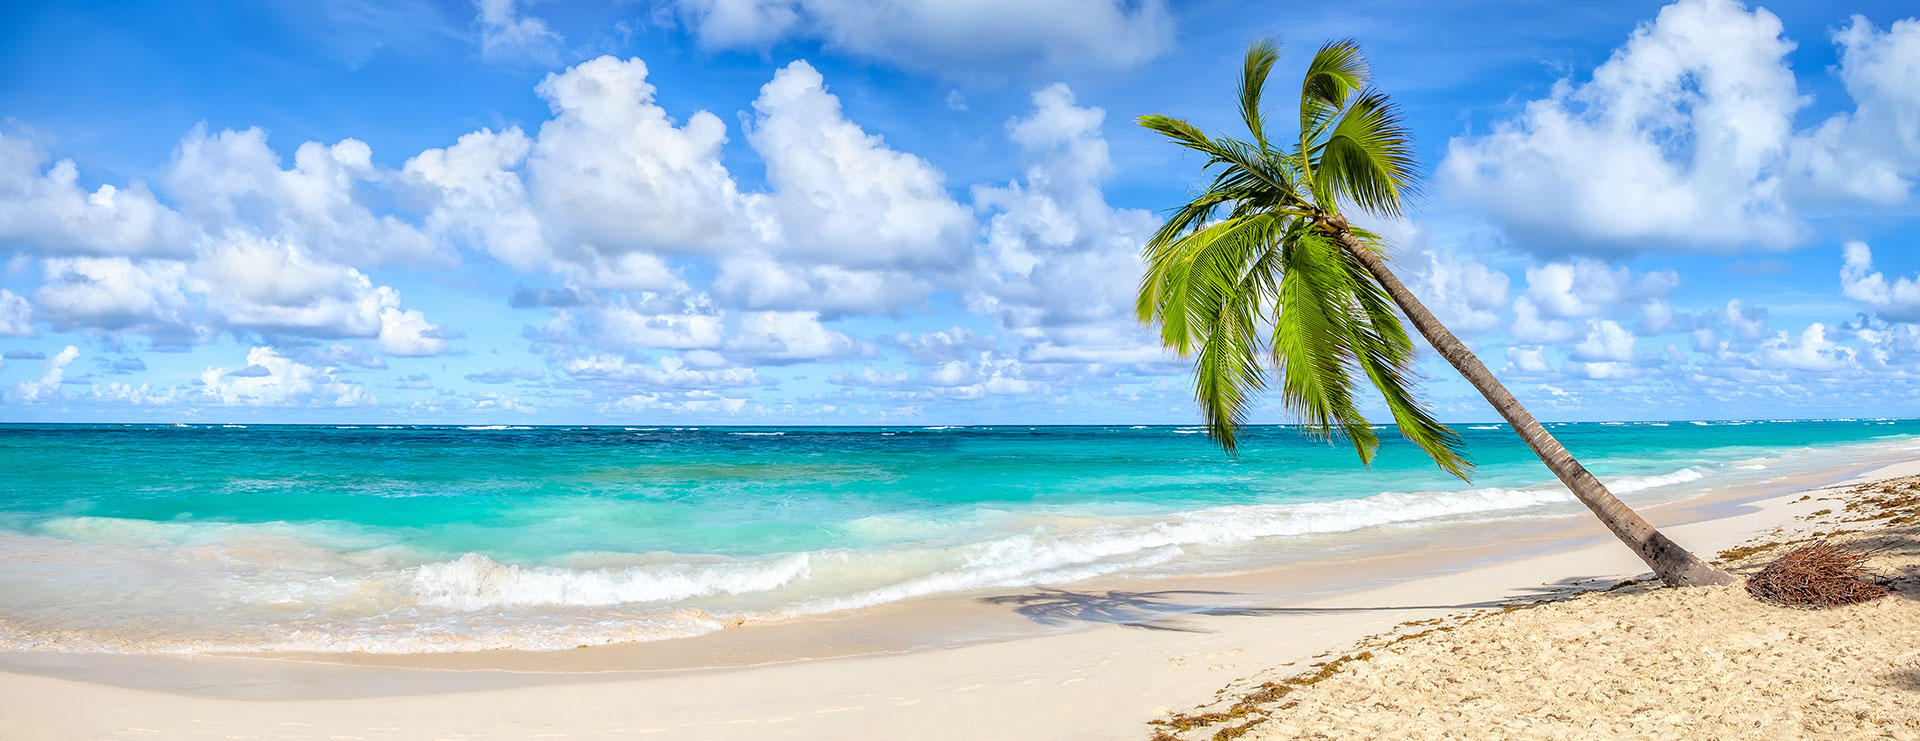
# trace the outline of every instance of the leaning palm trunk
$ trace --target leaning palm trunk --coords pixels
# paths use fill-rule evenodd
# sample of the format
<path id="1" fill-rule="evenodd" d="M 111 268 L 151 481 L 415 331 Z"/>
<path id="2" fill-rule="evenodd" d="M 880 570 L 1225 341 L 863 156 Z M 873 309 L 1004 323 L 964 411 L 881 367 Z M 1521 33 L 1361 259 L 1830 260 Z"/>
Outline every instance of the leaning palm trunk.
<path id="1" fill-rule="evenodd" d="M 1361 243 L 1350 230 L 1344 218 L 1337 216 L 1321 220 L 1322 228 L 1340 243 L 1346 253 L 1362 264 L 1433 347 L 1475 387 L 1564 485 L 1651 568 L 1662 581 L 1673 586 L 1698 586 L 1731 583 L 1733 578 L 1672 541 L 1619 499 L 1566 450 L 1451 331 L 1447 329 L 1389 269 L 1381 257 Z"/>
<path id="2" fill-rule="evenodd" d="M 1229 452 L 1257 393 L 1277 384 L 1281 403 L 1300 416 L 1305 431 L 1324 437 L 1345 434 L 1363 463 L 1372 461 L 1380 441 L 1358 406 L 1361 379 L 1378 390 L 1400 433 L 1443 469 L 1468 481 L 1472 468 L 1458 434 L 1434 417 L 1417 395 L 1414 347 L 1400 313 L 1485 397 L 1565 486 L 1669 585 L 1682 586 L 1726 583 L 1731 578 L 1672 542 L 1619 500 L 1578 463 L 1386 266 L 1381 237 L 1350 224 L 1341 211 L 1350 206 L 1386 218 L 1400 218 L 1404 197 L 1418 190 L 1413 146 L 1388 96 L 1367 86 L 1367 69 L 1358 47 L 1351 40 L 1329 43 L 1315 54 L 1302 81 L 1297 144 L 1269 137 L 1259 102 L 1279 47 L 1264 40 L 1249 47 L 1241 79 L 1240 108 L 1252 140 L 1210 136 L 1185 121 L 1157 115 L 1142 116 L 1140 124 L 1205 157 L 1214 181 L 1171 215 L 1145 246 L 1146 269 L 1135 306 L 1140 320 L 1159 325 L 1162 343 L 1195 362 L 1195 394 L 1211 437 Z"/>

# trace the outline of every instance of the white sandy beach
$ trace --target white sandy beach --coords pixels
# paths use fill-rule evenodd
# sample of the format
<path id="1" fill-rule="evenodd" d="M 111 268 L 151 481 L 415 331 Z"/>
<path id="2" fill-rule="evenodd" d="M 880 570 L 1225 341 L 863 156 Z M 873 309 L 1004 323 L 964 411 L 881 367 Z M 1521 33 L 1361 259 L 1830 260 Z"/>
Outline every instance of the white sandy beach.
<path id="1" fill-rule="evenodd" d="M 132 656 L 14 653 L 0 658 L 0 737 L 28 739 L 115 738 L 802 738 L 899 737 L 1138 738 L 1149 734 L 1148 720 L 1204 704 L 1234 681 L 1338 648 L 1399 624 L 1613 582 L 1642 573 L 1639 562 L 1586 517 L 1532 523 L 1538 533 L 1520 542 L 1376 558 L 1315 575 L 1319 583 L 1370 581 L 1447 561 L 1494 560 L 1465 570 L 1317 597 L 1201 610 L 1228 594 L 1152 594 L 1171 589 L 1238 593 L 1276 574 L 1078 586 L 1063 596 L 1024 591 L 1032 616 L 1058 618 L 1075 631 L 914 651 L 897 622 L 912 615 L 858 614 L 827 620 L 722 631 L 724 638 L 550 652 L 417 656 L 336 656 L 324 661 L 216 656 Z M 1920 473 L 1920 462 L 1842 472 L 1769 494 L 1726 492 L 1648 510 L 1646 514 L 1684 544 L 1709 554 L 1775 528 L 1791 528 L 1817 505 L 1800 491 L 1844 480 L 1875 480 Z M 943 609 L 991 628 L 1016 606 L 947 600 L 898 610 Z M 636 670 L 645 667 L 745 663 L 757 656 L 784 657 L 843 652 L 851 640 L 887 653 L 720 668 Z"/>

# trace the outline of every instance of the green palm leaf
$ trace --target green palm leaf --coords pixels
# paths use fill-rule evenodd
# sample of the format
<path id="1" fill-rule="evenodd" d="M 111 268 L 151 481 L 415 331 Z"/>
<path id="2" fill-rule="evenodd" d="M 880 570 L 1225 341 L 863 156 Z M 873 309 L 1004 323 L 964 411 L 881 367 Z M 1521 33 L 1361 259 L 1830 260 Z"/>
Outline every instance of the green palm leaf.
<path id="1" fill-rule="evenodd" d="M 1362 461 L 1371 462 L 1378 445 L 1378 436 L 1359 409 L 1361 379 L 1377 390 L 1403 435 L 1429 454 L 1444 469 L 1464 478 L 1471 467 L 1459 452 L 1459 436 L 1436 420 L 1416 396 L 1412 343 L 1382 286 L 1347 251 L 1357 238 L 1363 250 L 1377 250 L 1378 237 L 1347 226 L 1338 208 L 1344 202 L 1381 215 L 1398 216 L 1407 197 L 1417 192 L 1417 166 L 1397 111 L 1383 95 L 1366 90 L 1367 66 L 1358 46 L 1349 40 L 1326 44 L 1314 55 L 1302 84 L 1299 145 L 1286 150 L 1272 145 L 1261 110 L 1262 92 L 1280 49 L 1273 42 L 1257 41 L 1248 49 L 1238 91 L 1240 113 L 1252 141 L 1206 134 L 1184 120 L 1158 115 L 1141 116 L 1139 124 L 1204 157 L 1203 167 L 1213 178 L 1206 188 L 1170 214 L 1143 249 L 1146 266 L 1134 309 L 1142 322 L 1157 324 L 1163 344 L 1194 361 L 1194 394 L 1212 438 L 1231 452 L 1257 394 L 1277 383 L 1279 401 L 1315 436 L 1348 438 Z"/>

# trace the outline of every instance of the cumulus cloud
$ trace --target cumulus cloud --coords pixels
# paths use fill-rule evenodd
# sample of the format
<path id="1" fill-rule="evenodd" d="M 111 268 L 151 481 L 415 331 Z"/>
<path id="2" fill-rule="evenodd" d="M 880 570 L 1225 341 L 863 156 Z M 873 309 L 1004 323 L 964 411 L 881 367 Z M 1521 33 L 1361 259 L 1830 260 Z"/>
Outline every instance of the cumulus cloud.
<path id="1" fill-rule="evenodd" d="M 741 238 L 743 198 L 720 158 L 727 127 L 716 115 L 699 110 L 680 125 L 655 102 L 656 88 L 647 81 L 648 66 L 638 58 L 623 60 L 605 55 L 547 77 L 536 88 L 555 114 L 541 127 L 527 164 L 530 192 L 556 255 L 582 264 L 615 263 L 634 252 L 695 253 L 737 245 Z"/>
<path id="2" fill-rule="evenodd" d="M 859 267 L 888 266 L 924 267 L 953 265 L 965 257 L 972 225 L 970 214 L 947 194 L 941 173 L 923 159 L 888 148 L 880 137 L 868 133 L 844 116 L 838 98 L 827 91 L 822 76 L 803 60 L 779 70 L 753 103 L 757 116 L 747 138 L 765 162 L 773 193 L 763 202 L 776 232 L 764 236 L 769 249 L 789 255 Z"/>
<path id="3" fill-rule="evenodd" d="M 0 289 L 0 337 L 33 337 L 38 335 L 31 321 L 32 309 L 26 298 L 5 289 Z"/>
<path id="4" fill-rule="evenodd" d="M 682 358 L 671 356 L 663 357 L 653 364 L 629 362 L 626 357 L 612 354 L 598 354 L 571 359 L 564 364 L 563 370 L 575 380 L 630 388 L 635 387 L 660 390 L 718 389 L 760 385 L 764 382 L 753 368 L 733 367 L 704 369 L 692 366 Z"/>
<path id="5" fill-rule="evenodd" d="M 256 406 L 360 406 L 375 404 L 376 399 L 365 393 L 361 385 L 337 378 L 337 369 L 330 367 L 315 367 L 295 362 L 272 348 L 261 346 L 249 350 L 244 366 L 231 370 L 221 367 L 209 367 L 199 376 L 196 397 L 200 400 L 223 405 Z"/>
<path id="6" fill-rule="evenodd" d="M 1062 362 L 1157 362 L 1167 358 L 1153 337 L 1132 318 L 1132 301 L 1142 267 L 1138 250 L 1159 222 L 1150 212 L 1110 207 L 1099 185 L 1113 168 L 1101 127 L 1105 114 L 1101 109 L 1077 106 L 1071 89 L 1057 84 L 1033 93 L 1034 112 L 1009 122 L 1009 136 L 1020 146 L 1026 165 L 1024 182 L 973 188 L 975 207 L 988 214 L 976 287 L 966 295 L 969 309 L 996 318 L 1007 331 L 1027 341 L 1031 358 Z"/>
<path id="7" fill-rule="evenodd" d="M 1592 323 L 1585 338 L 1573 347 L 1571 355 L 1574 360 L 1592 362 L 1629 362 L 1634 360 L 1634 350 L 1637 337 L 1630 331 L 1611 320 L 1600 320 Z"/>
<path id="8" fill-rule="evenodd" d="M 1796 339 L 1787 331 L 1780 332 L 1760 346 L 1759 355 L 1765 366 L 1790 370 L 1828 372 L 1855 365 L 1856 351 L 1852 348 L 1838 344 L 1828 337 L 1828 329 L 1822 322 L 1809 325 Z"/>
<path id="9" fill-rule="evenodd" d="M 120 190 L 105 184 L 90 194 L 76 188 L 73 163 L 63 160 L 41 177 L 18 178 L 38 160 L 17 141 L 0 137 L 0 192 L 0 236 L 15 235 L 39 260 L 43 281 L 31 295 L 32 317 L 58 330 L 100 334 L 117 343 L 127 333 L 147 335 L 157 344 L 174 347 L 206 342 L 221 328 L 277 334 L 298 338 L 368 337 L 392 355 L 435 355 L 448 349 L 441 330 L 417 311 L 400 307 L 398 294 L 345 264 L 417 263 L 437 256 L 433 241 L 409 223 L 368 207 L 369 188 L 383 187 L 388 174 L 373 165 L 367 145 L 349 138 L 330 146 L 308 141 L 297 149 L 292 169 L 283 169 L 260 128 L 211 134 L 197 125 L 181 142 L 165 174 L 179 210 L 158 203 L 142 185 Z M 0 335 L 16 332 L 28 315 L 18 296 L 0 302 Z"/>
<path id="10" fill-rule="evenodd" d="M 42 171 L 46 158 L 28 142 L 0 133 L 0 240 L 19 242 L 48 254 L 108 256 L 119 255 L 181 255 L 192 250 L 193 229 L 173 210 L 159 203 L 146 185 L 136 182 L 123 188 L 104 183 L 89 191 L 79 186 L 78 168 L 72 160 L 63 159 Z"/>
<path id="11" fill-rule="evenodd" d="M 682 392 L 646 392 L 624 396 L 606 405 L 608 409 L 632 412 L 663 412 L 679 415 L 738 415 L 747 409 L 749 399 L 743 396 L 725 397 L 716 391 L 701 389 Z"/>
<path id="12" fill-rule="evenodd" d="M 1855 15 L 1848 26 L 1835 32 L 1834 39 L 1840 48 L 1839 75 L 1857 109 L 1835 114 L 1805 136 L 1805 142 L 1794 151 L 1795 164 L 1807 177 L 1816 197 L 1838 193 L 1881 204 L 1907 200 L 1915 174 L 1920 171 L 1920 137 L 1915 125 L 1920 122 L 1920 67 L 1920 19 L 1902 19 L 1883 32 L 1863 16 Z"/>
<path id="13" fill-rule="evenodd" d="M 44 280 L 31 296 L 40 316 L 57 331 L 137 332 L 164 344 L 186 344 L 210 340 L 211 330 L 195 319 L 194 309 L 187 296 L 188 277 L 186 263 L 170 260 L 131 260 L 127 258 L 80 257 L 76 258 L 50 258 L 40 262 Z"/>
<path id="14" fill-rule="evenodd" d="M 1853 240 L 1843 247 L 1843 266 L 1840 274 L 1843 296 L 1856 301 L 1868 309 L 1890 320 L 1902 322 L 1920 321 L 1920 281 L 1912 277 L 1900 276 L 1890 279 L 1880 272 L 1873 270 L 1871 249 L 1867 244 Z"/>
<path id="15" fill-rule="evenodd" d="M 814 361 L 868 354 L 871 350 L 868 345 L 822 324 L 816 311 L 776 312 L 752 312 L 743 318 L 736 334 L 727 343 L 724 354 L 740 361 L 772 364 Z"/>
<path id="16" fill-rule="evenodd" d="M 884 314 L 924 302 L 935 288 L 931 282 L 910 271 L 853 269 L 832 265 L 799 265 L 788 263 L 756 251 L 726 257 L 720 261 L 709 289 L 716 299 L 730 306 L 754 310 L 817 310 L 828 318 L 851 314 Z"/>
<path id="17" fill-rule="evenodd" d="M 463 135 L 450 147 L 425 150 L 403 164 L 402 176 L 417 188 L 428 193 L 433 203 L 424 223 L 435 235 L 474 246 L 520 272 L 550 269 L 553 257 L 542 233 L 540 220 L 534 212 L 521 176 L 516 169 L 531 152 L 532 141 L 517 127 L 497 132 L 485 128 Z"/>
<path id="18" fill-rule="evenodd" d="M 372 164 L 370 147 L 356 139 L 344 139 L 330 146 L 312 140 L 298 146 L 291 169 L 281 169 L 279 156 L 267 146 L 267 133 L 257 127 L 211 134 L 198 125 L 180 142 L 166 179 L 183 212 L 212 232 L 236 231 L 296 243 L 330 259 L 361 266 L 424 262 L 437 258 L 432 239 L 412 225 L 390 214 L 376 214 L 367 204 L 367 189 L 383 183 L 388 174 Z"/>
<path id="19" fill-rule="evenodd" d="M 249 241 L 228 244 L 206 255 L 194 268 L 206 285 L 208 308 L 229 326 L 266 333 L 325 338 L 374 338 L 385 352 L 395 355 L 435 355 L 447 350 L 447 342 L 438 336 L 439 328 L 426 320 L 419 310 L 401 309 L 399 291 L 386 286 L 375 286 L 369 277 L 353 268 L 315 261 L 305 251 L 291 245 Z"/>
<path id="20" fill-rule="evenodd" d="M 1794 116 L 1807 102 L 1787 61 L 1796 44 L 1782 36 L 1780 19 L 1761 7 L 1750 10 L 1736 0 L 1679 0 L 1642 25 L 1586 80 L 1562 79 L 1547 97 L 1528 102 L 1518 115 L 1495 123 L 1489 133 L 1453 138 L 1438 173 L 1443 189 L 1455 199 L 1478 206 L 1526 236 L 1528 245 L 1543 252 L 1583 247 L 1645 252 L 1673 244 L 1721 250 L 1749 244 L 1780 248 L 1797 245 L 1806 234 L 1795 207 L 1849 197 L 1884 203 L 1905 199 L 1910 176 L 1920 167 L 1920 144 L 1911 124 L 1920 113 L 1920 92 L 1910 82 L 1920 59 L 1920 22 L 1904 20 L 1882 33 L 1861 17 L 1835 35 L 1842 57 L 1838 72 L 1856 106 L 1803 133 L 1792 130 Z"/>
<path id="21" fill-rule="evenodd" d="M 1794 46 L 1780 36 L 1781 22 L 1765 9 L 1749 12 L 1733 0 L 1683 0 L 1663 9 L 1654 21 L 1642 25 L 1586 83 L 1560 80 L 1547 98 L 1529 102 L 1517 117 L 1497 123 L 1489 135 L 1453 139 L 1438 174 L 1450 193 L 1478 203 L 1521 229 L 1565 231 L 1609 243 L 1671 237 L 1711 245 L 1752 241 L 1782 246 L 1795 237 L 1772 165 L 1783 155 L 1792 115 L 1803 104 L 1784 57 Z"/>
<path id="22" fill-rule="evenodd" d="M 54 356 L 45 360 L 41 377 L 35 380 L 21 382 L 15 385 L 13 398 L 16 402 L 30 403 L 55 396 L 64 378 L 65 368 L 78 358 L 80 351 L 74 345 L 69 345 Z"/>
<path id="23" fill-rule="evenodd" d="M 912 0 L 879 4 L 865 0 L 670 0 L 672 6 L 707 48 L 762 47 L 787 39 L 815 40 L 843 52 L 950 74 L 984 65 L 1025 65 L 1129 67 L 1154 57 L 1171 45 L 1174 24 L 1164 0 Z"/>
<path id="24" fill-rule="evenodd" d="M 1398 260 L 1405 280 L 1427 308 L 1452 330 L 1464 333 L 1487 331 L 1500 325 L 1502 312 L 1508 305 L 1510 278 L 1505 273 L 1492 269 L 1480 262 L 1464 258 L 1451 251 L 1415 247 L 1402 250 Z"/>
<path id="25" fill-rule="evenodd" d="M 1050 386 L 1042 381 L 1027 378 L 1024 366 L 1019 360 L 987 352 L 971 360 L 954 360 L 934 366 L 921 375 L 921 379 L 935 395 L 957 399 L 977 399 L 992 395 L 1021 395 L 1046 393 Z"/>

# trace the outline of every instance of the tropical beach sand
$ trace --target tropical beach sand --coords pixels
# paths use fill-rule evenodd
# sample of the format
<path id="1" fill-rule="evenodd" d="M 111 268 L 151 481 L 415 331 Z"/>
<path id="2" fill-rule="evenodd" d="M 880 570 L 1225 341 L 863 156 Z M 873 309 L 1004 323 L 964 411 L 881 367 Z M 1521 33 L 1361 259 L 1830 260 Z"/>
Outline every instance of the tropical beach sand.
<path id="1" fill-rule="evenodd" d="M 1052 619 L 1097 627 L 1013 640 L 731 668 L 634 671 L 636 666 L 675 665 L 673 642 L 555 652 L 401 657 L 393 667 L 360 655 L 328 662 L 217 656 L 0 655 L 0 737 L 31 739 L 106 738 L 980 738 L 1142 738 L 1158 731 L 1147 722 L 1233 705 L 1242 693 L 1306 669 L 1314 656 L 1339 656 L 1404 623 L 1499 612 L 1505 605 L 1614 584 L 1644 569 L 1593 521 L 1569 518 L 1563 526 L 1511 542 L 1372 559 L 1317 575 L 1320 583 L 1374 583 L 1382 573 L 1440 559 L 1478 566 L 1384 585 L 1256 605 L 1223 603 L 1268 576 L 1173 580 L 991 595 L 1013 600 L 970 602 L 977 614 Z M 1916 615 L 1903 596 L 1832 613 L 1796 613 L 1748 604 L 1736 593 L 1648 591 L 1590 597 L 1480 619 L 1429 643 L 1398 643 L 1364 671 L 1337 670 L 1312 691 L 1325 716 L 1295 714 L 1300 707 L 1242 712 L 1227 725 L 1273 716 L 1251 730 L 1275 736 L 1371 727 L 1437 737 L 1453 721 L 1484 732 L 1490 715 L 1544 730 L 1588 729 L 1589 718 L 1625 724 L 1708 721 L 1738 724 L 1775 712 L 1800 728 L 1861 728 L 1912 717 L 1868 695 L 1912 692 Z M 1645 512 L 1683 543 L 1708 553 L 1760 536 L 1789 538 L 1825 527 L 1805 518 L 1822 509 L 1841 511 L 1830 487 L 1808 492 L 1722 493 Z M 836 646 L 865 633 L 883 650 L 900 640 L 882 613 L 736 630 L 737 652 L 831 632 Z M 1775 656 L 1798 636 L 1847 658 L 1832 668 L 1800 660 L 1785 666 L 1717 663 L 1700 654 L 1639 643 L 1653 633 L 1639 624 L 1684 632 L 1660 645 L 1712 640 L 1743 648 L 1732 656 Z M 1502 694 L 1466 702 L 1416 678 L 1445 657 Z M 1359 714 L 1377 710 L 1386 686 L 1406 696 L 1403 708 L 1449 705 L 1459 718 Z M 1610 707 L 1572 691 L 1590 676 L 1607 680 L 1588 689 L 1636 698 Z M 1904 464 L 1859 473 L 1856 482 L 1920 474 L 1920 465 Z M 1592 653 L 1551 648 L 1569 635 L 1584 636 Z M 1372 693 L 1376 706 L 1360 704 L 1337 692 Z M 1679 725 L 1641 732 L 1622 724 L 1621 732 L 1666 736 Z M 1181 737 L 1209 737 L 1223 727 L 1194 728 Z M 1634 658 L 1619 675 L 1603 674 L 1622 657 Z"/>
<path id="2" fill-rule="evenodd" d="M 1534 606 L 1424 622 L 1364 641 L 1340 654 L 1258 676 L 1226 690 L 1212 706 L 1158 721 L 1156 738 L 1282 739 L 1311 738 L 1849 738 L 1920 739 L 1920 542 L 1920 478 L 1905 478 L 1811 497 L 1820 507 L 1795 527 L 1766 533 L 1751 546 L 1724 553 L 1730 570 L 1747 577 L 1798 542 L 1826 539 L 1870 552 L 1869 571 L 1889 584 L 1891 595 L 1870 602 L 1823 610 L 1788 609 L 1752 600 L 1741 585 L 1685 590 L 1663 589 L 1647 581 Z"/>

